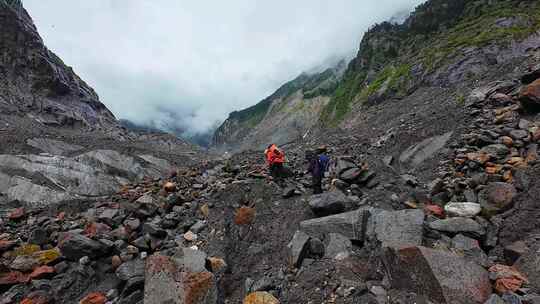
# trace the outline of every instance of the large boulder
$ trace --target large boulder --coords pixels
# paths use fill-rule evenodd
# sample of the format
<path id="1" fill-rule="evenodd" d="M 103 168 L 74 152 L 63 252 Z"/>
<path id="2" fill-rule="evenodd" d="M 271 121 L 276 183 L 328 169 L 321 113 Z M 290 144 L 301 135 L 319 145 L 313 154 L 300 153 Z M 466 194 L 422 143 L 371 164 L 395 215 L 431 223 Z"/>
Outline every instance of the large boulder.
<path id="1" fill-rule="evenodd" d="M 331 259 L 336 259 L 341 260 L 345 258 L 349 257 L 352 250 L 352 243 L 349 238 L 338 233 L 330 233 L 328 237 L 328 243 L 326 247 L 325 253 L 325 257 Z"/>
<path id="2" fill-rule="evenodd" d="M 291 241 L 288 245 L 289 255 L 289 264 L 299 269 L 305 256 L 307 254 L 310 237 L 305 233 L 301 231 L 296 231 Z"/>
<path id="3" fill-rule="evenodd" d="M 351 200 L 344 194 L 340 191 L 335 191 L 331 192 L 327 192 L 322 194 L 317 195 L 313 195 L 309 200 L 309 205 L 315 214 L 320 216 L 324 216 L 328 215 L 341 213 L 345 211 L 347 207 L 351 204 Z"/>
<path id="4" fill-rule="evenodd" d="M 334 215 L 325 217 L 302 221 L 300 224 L 301 230 L 311 236 L 323 239 L 326 234 L 333 233 L 339 233 L 347 237 L 352 240 L 363 241 L 367 227 L 367 223 L 370 215 L 369 211 L 365 209 L 359 209 L 354 211 Z"/>
<path id="5" fill-rule="evenodd" d="M 422 241 L 424 217 L 424 212 L 420 210 L 385 211 L 383 210 L 373 209 L 368 223 L 367 234 L 368 240 L 375 241 L 384 247 L 398 247 L 421 245 Z"/>
<path id="6" fill-rule="evenodd" d="M 383 258 L 383 263 L 392 288 L 425 296 L 428 300 L 434 303 L 463 304 L 483 303 L 490 297 L 492 289 L 488 273 L 484 268 L 451 252 L 430 249 L 418 246 L 400 249 L 386 249 Z"/>
<path id="7" fill-rule="evenodd" d="M 523 84 L 529 84 L 540 78 L 540 64 L 536 64 L 536 65 L 530 67 L 522 77 L 521 80 Z"/>
<path id="8" fill-rule="evenodd" d="M 470 218 L 456 217 L 452 218 L 437 220 L 429 223 L 429 228 L 439 231 L 443 232 L 454 233 L 472 233 L 480 236 L 485 234 L 486 232 L 484 227 L 474 220 Z"/>
<path id="9" fill-rule="evenodd" d="M 523 107 L 525 109 L 532 112 L 536 112 L 540 111 L 540 79 L 538 79 L 533 82 L 525 87 L 520 93 L 519 100 Z"/>
<path id="10" fill-rule="evenodd" d="M 213 304 L 217 303 L 217 289 L 215 279 L 213 274 L 207 271 L 201 272 L 190 272 L 180 266 L 170 257 L 158 255 L 152 255 L 147 260 L 145 274 L 144 303 L 159 303 L 182 304 L 194 303 L 207 304 Z"/>
<path id="11" fill-rule="evenodd" d="M 535 292 L 540 293 L 540 255 L 537 253 L 540 252 L 540 243 L 538 243 L 528 250 L 518 259 L 514 265 L 517 269 L 525 275 L 529 281 L 530 285 L 534 290 Z"/>
<path id="12" fill-rule="evenodd" d="M 76 261 L 85 256 L 92 258 L 102 257 L 108 253 L 107 246 L 99 241 L 96 241 L 85 236 L 77 233 L 68 232 L 61 235 L 59 243 L 59 248 L 63 256 L 67 259 L 72 261 Z"/>
<path id="13" fill-rule="evenodd" d="M 449 132 L 441 135 L 428 138 L 410 147 L 406 150 L 400 155 L 399 160 L 402 164 L 406 164 L 414 167 L 419 165 L 436 154 L 439 150 L 443 148 L 451 137 L 454 132 Z"/>
<path id="14" fill-rule="evenodd" d="M 508 210 L 512 205 L 517 194 L 517 189 L 511 184 L 500 182 L 494 182 L 488 184 L 486 188 L 479 192 L 479 202 L 481 203 L 482 207 L 490 211 Z"/>

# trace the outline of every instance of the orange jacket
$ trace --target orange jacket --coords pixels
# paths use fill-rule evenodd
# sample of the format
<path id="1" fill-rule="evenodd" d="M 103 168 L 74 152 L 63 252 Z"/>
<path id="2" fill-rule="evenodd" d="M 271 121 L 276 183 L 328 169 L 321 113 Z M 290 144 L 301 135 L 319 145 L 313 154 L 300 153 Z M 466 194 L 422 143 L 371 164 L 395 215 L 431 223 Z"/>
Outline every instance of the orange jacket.
<path id="1" fill-rule="evenodd" d="M 285 161 L 285 156 L 283 152 L 279 150 L 275 144 L 272 145 L 272 146 L 265 150 L 266 159 L 269 166 L 275 163 L 284 163 Z"/>

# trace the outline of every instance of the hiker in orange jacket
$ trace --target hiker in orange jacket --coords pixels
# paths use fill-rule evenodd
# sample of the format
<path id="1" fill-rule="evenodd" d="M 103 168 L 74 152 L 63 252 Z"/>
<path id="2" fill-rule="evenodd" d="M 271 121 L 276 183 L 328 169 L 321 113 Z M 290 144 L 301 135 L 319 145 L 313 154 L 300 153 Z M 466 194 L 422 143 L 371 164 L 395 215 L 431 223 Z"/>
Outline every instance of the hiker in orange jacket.
<path id="1" fill-rule="evenodd" d="M 267 164 L 269 168 L 271 176 L 275 178 L 281 177 L 283 170 L 283 165 L 285 161 L 285 156 L 283 152 L 274 144 L 270 144 L 264 152 L 266 157 Z"/>

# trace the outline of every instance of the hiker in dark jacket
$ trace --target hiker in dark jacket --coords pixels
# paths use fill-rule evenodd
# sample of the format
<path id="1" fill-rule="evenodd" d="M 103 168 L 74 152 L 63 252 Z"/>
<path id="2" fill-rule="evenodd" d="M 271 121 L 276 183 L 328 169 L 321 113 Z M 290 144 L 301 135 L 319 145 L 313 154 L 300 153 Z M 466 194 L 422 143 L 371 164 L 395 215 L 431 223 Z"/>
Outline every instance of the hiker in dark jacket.
<path id="1" fill-rule="evenodd" d="M 329 158 L 326 154 L 327 148 L 323 146 L 314 151 L 307 151 L 306 156 L 309 162 L 308 172 L 312 174 L 312 186 L 314 194 L 320 194 L 323 192 L 322 185 L 322 181 L 324 177 L 325 172 L 327 171 L 329 162 Z"/>

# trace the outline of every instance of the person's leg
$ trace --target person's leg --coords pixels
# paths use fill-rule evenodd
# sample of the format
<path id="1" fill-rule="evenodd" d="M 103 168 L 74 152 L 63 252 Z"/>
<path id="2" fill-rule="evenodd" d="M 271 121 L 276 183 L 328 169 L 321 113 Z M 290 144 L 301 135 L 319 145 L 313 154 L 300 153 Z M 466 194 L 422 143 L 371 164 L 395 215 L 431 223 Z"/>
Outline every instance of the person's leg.
<path id="1" fill-rule="evenodd" d="M 315 194 L 321 194 L 322 192 L 322 184 L 321 186 L 322 181 L 321 178 L 317 177 L 314 176 L 313 179 L 312 186 L 314 195 Z"/>

